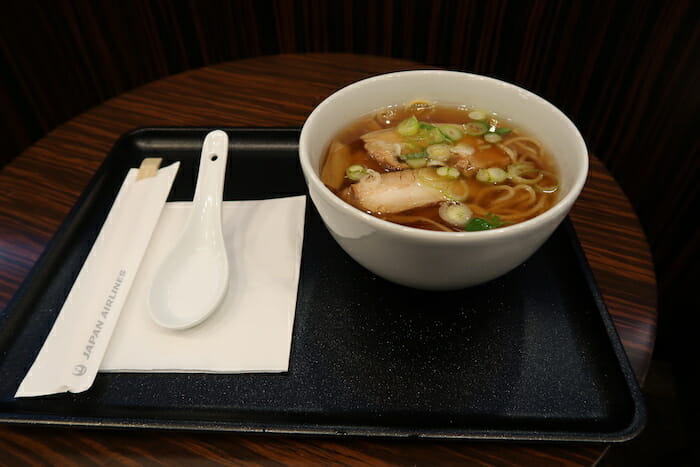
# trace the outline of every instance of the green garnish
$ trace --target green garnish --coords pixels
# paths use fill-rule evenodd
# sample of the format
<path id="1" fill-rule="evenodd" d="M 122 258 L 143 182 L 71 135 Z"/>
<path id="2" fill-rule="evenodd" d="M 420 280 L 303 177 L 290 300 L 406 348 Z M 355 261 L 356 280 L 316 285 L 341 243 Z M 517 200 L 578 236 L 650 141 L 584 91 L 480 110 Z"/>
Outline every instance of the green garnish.
<path id="1" fill-rule="evenodd" d="M 421 168 L 426 166 L 428 161 L 426 151 L 422 151 L 420 152 L 412 153 L 399 156 L 399 158 L 405 162 L 409 167 L 414 169 Z"/>
<path id="2" fill-rule="evenodd" d="M 425 158 L 422 158 L 418 159 L 411 159 L 406 161 L 407 164 L 410 168 L 417 169 L 425 167 L 427 164 L 427 159 Z"/>
<path id="3" fill-rule="evenodd" d="M 434 127 L 432 127 L 428 132 L 427 136 L 430 143 L 435 144 L 444 142 L 446 139 L 445 135 L 438 128 Z"/>
<path id="4" fill-rule="evenodd" d="M 418 120 L 415 116 L 413 116 L 403 121 L 397 126 L 397 130 L 400 135 L 405 136 L 410 136 L 414 135 L 418 132 L 420 124 Z"/>
<path id="5" fill-rule="evenodd" d="M 485 168 L 479 169 L 476 175 L 476 179 L 481 182 L 486 183 L 496 184 L 504 182 L 508 179 L 508 173 L 504 170 L 498 167 L 492 167 L 490 168 Z"/>
<path id="6" fill-rule="evenodd" d="M 489 126 L 485 123 L 481 121 L 472 121 L 464 125 L 464 130 L 467 135 L 474 136 L 480 136 L 488 132 Z"/>
<path id="7" fill-rule="evenodd" d="M 368 168 L 363 165 L 350 165 L 346 170 L 346 177 L 353 181 L 358 181 L 366 175 Z"/>
<path id="8" fill-rule="evenodd" d="M 436 171 L 437 175 L 449 178 L 454 179 L 458 178 L 460 174 L 459 170 L 453 167 L 442 166 L 436 169 Z"/>
<path id="9" fill-rule="evenodd" d="M 504 135 L 510 133 L 512 130 L 510 128 L 506 127 L 495 128 L 495 133 L 502 135 Z"/>
<path id="10" fill-rule="evenodd" d="M 484 140 L 489 143 L 497 143 L 501 141 L 502 139 L 501 135 L 497 133 L 493 132 L 490 132 L 483 135 Z"/>
<path id="11" fill-rule="evenodd" d="M 457 141 L 461 139 L 463 135 L 461 130 L 458 125 L 450 124 L 443 124 L 438 127 L 444 136 L 453 141 Z"/>
<path id="12" fill-rule="evenodd" d="M 413 142 L 403 142 L 402 145 L 402 151 L 405 150 L 405 152 L 411 153 L 415 152 L 419 152 L 421 151 L 421 147 L 417 144 Z"/>
<path id="13" fill-rule="evenodd" d="M 497 216 L 490 214 L 484 218 L 474 217 L 466 224 L 465 229 L 467 231 L 481 231 L 493 229 L 505 225 L 505 223 Z"/>
<path id="14" fill-rule="evenodd" d="M 419 151 L 421 152 L 409 153 L 411 154 L 406 154 L 399 156 L 402 160 L 406 161 L 416 159 L 426 158 L 428 156 L 427 155 L 426 151 Z"/>

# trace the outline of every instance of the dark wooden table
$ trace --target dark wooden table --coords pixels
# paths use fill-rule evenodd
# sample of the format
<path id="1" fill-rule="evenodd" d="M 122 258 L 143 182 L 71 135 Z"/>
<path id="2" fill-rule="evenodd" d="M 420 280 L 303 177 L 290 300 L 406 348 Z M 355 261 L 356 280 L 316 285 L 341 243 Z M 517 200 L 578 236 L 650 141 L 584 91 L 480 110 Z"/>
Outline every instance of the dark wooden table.
<path id="1" fill-rule="evenodd" d="M 77 117 L 48 134 L 0 171 L 0 310 L 6 306 L 119 136 L 139 126 L 234 126 L 299 127 L 316 104 L 342 86 L 374 74 L 406 69 L 427 68 L 414 62 L 377 57 L 333 54 L 311 54 L 262 57 L 212 66 L 179 74 L 147 85 L 113 99 Z M 265 436 L 210 433 L 178 433 L 5 426 L 0 427 L 0 462 L 59 465 L 104 463 L 136 465 L 149 464 L 229 464 L 416 464 L 420 465 L 471 464 L 592 465 L 606 452 L 607 445 L 536 444 L 398 440 Z M 639 382 L 643 382 L 650 362 L 656 331 L 656 283 L 647 242 L 629 201 L 598 159 L 592 156 L 589 181 L 570 215 Z"/>

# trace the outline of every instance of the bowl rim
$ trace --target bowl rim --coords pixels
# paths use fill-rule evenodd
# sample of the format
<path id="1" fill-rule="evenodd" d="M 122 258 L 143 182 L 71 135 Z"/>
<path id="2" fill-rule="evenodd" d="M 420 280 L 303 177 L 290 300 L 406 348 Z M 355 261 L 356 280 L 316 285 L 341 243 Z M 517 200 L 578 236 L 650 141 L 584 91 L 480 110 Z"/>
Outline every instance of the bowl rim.
<path id="1" fill-rule="evenodd" d="M 338 210 L 381 231 L 385 231 L 422 240 L 443 243 L 462 243 L 493 238 L 505 238 L 523 235 L 538 230 L 541 226 L 564 218 L 580 194 L 585 184 L 589 169 L 589 154 L 584 140 L 578 129 L 565 113 L 542 97 L 519 86 L 499 79 L 473 73 L 445 70 L 419 69 L 378 74 L 349 84 L 335 91 L 318 104 L 309 115 L 302 126 L 299 143 L 299 159 L 307 184 L 311 184 L 319 192 Z M 319 117 L 325 108 L 333 104 L 335 100 L 358 89 L 379 82 L 398 78 L 402 76 L 420 74 L 443 75 L 462 79 L 487 81 L 502 87 L 509 87 L 526 98 L 538 101 L 561 118 L 573 133 L 577 144 L 576 154 L 581 153 L 585 156 L 577 158 L 576 174 L 568 191 L 563 197 L 559 198 L 551 208 L 533 218 L 507 227 L 473 232 L 450 232 L 434 231 L 405 226 L 378 218 L 352 206 L 338 197 L 323 183 L 311 164 L 309 146 L 309 128 Z"/>

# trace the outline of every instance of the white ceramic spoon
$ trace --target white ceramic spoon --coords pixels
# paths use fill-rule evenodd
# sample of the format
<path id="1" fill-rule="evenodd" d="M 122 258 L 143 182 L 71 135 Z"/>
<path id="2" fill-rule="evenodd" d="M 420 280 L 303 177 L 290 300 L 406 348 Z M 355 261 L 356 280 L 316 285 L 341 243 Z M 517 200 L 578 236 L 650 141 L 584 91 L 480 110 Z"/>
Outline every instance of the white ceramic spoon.
<path id="1" fill-rule="evenodd" d="M 223 190 L 228 151 L 228 135 L 217 129 L 206 136 L 202 149 L 196 187 L 192 209 L 185 227 L 176 245 L 157 270 L 151 287 L 149 300 L 151 316 L 156 323 L 166 328 L 180 330 L 192 327 L 202 322 L 216 310 L 225 295 L 228 286 L 229 268 L 222 231 L 221 215 Z"/>

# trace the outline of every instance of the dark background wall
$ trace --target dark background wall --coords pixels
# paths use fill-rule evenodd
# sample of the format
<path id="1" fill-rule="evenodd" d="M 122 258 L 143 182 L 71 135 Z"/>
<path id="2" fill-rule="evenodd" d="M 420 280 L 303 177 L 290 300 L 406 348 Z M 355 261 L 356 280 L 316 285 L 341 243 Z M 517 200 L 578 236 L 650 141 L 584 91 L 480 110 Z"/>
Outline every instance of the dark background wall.
<path id="1" fill-rule="evenodd" d="M 115 95 L 164 76 L 209 64 L 267 54 L 307 52 L 350 52 L 400 57 L 447 68 L 484 74 L 513 82 L 545 97 L 569 115 L 582 132 L 592 153 L 600 157 L 630 198 L 646 232 L 655 261 L 660 291 L 658 356 L 680 362 L 679 356 L 693 350 L 691 321 L 700 308 L 695 284 L 699 278 L 698 173 L 700 78 L 700 1 L 523 1 L 508 0 L 292 1 L 93 1 L 81 0 L 0 2 L 0 167 L 30 144 L 75 115 Z M 677 362 L 678 378 L 685 378 L 684 364 Z"/>

